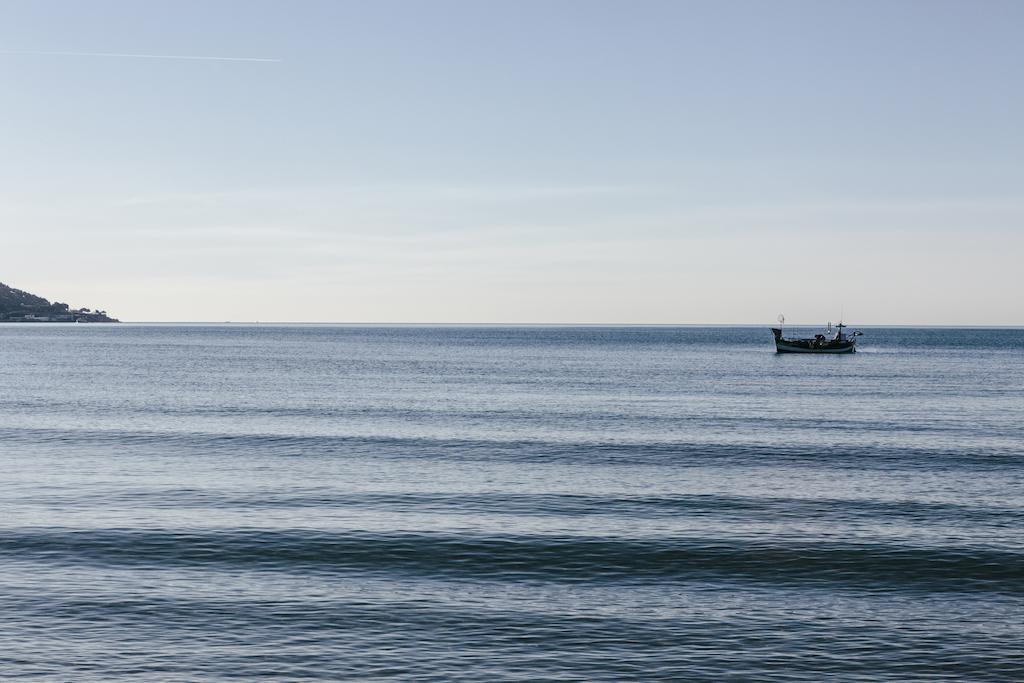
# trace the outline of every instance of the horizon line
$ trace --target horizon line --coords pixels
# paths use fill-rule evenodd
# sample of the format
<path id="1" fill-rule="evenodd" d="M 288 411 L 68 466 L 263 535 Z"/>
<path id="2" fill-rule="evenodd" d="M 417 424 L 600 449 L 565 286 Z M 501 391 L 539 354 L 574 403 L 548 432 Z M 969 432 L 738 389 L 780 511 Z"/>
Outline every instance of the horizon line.
<path id="1" fill-rule="evenodd" d="M 320 325 L 359 326 L 480 327 L 719 327 L 763 327 L 767 329 L 778 325 L 774 323 L 661 323 L 629 322 L 461 322 L 441 321 L 419 322 L 387 321 L 287 321 L 232 320 L 121 320 L 116 323 L 87 323 L 91 325 L 224 325 L 313 326 Z M 976 324 L 930 323 L 926 324 L 904 323 L 897 324 L 871 323 L 847 326 L 859 328 L 915 328 L 956 329 L 1024 329 L 1024 324 Z M 785 327 L 807 328 L 826 327 L 823 323 L 787 323 Z M 34 324 L 3 320 L 0 324 Z M 37 324 L 79 324 L 51 322 Z"/>

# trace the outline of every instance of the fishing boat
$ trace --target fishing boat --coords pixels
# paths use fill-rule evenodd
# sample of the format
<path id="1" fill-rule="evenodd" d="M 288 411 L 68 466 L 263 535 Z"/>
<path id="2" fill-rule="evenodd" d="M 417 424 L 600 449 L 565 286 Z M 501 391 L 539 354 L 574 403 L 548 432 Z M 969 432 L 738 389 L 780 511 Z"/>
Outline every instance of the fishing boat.
<path id="1" fill-rule="evenodd" d="M 810 338 L 783 338 L 782 326 L 785 318 L 780 315 L 779 319 L 780 327 L 770 328 L 774 336 L 777 353 L 825 353 L 829 354 L 852 353 L 856 352 L 856 345 L 857 337 L 862 336 L 863 332 L 855 331 L 849 334 L 843 331 L 848 327 L 842 322 L 838 323 L 836 331 L 832 334 L 832 326 L 829 322 L 825 334 L 818 334 Z"/>

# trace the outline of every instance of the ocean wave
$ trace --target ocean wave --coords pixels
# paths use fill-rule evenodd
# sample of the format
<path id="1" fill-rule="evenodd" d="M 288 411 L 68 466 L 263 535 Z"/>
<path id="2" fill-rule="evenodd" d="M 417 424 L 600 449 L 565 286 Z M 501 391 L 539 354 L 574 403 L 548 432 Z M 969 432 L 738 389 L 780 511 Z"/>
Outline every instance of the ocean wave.
<path id="1" fill-rule="evenodd" d="M 969 623 L 918 619 L 921 615 L 904 602 L 902 611 L 883 600 L 870 600 L 841 624 L 832 623 L 829 604 L 844 603 L 841 595 L 826 603 L 792 595 L 783 611 L 764 611 L 756 593 L 748 593 L 749 607 L 735 610 L 678 610 L 622 616 L 593 611 L 559 613 L 426 599 L 322 599 L 310 602 L 278 598 L 222 598 L 62 595 L 43 600 L 31 595 L 6 596 L 0 603 L 41 628 L 18 633 L 35 640 L 33 647 L 0 658 L 6 676 L 51 680 L 397 680 L 840 680 L 844 681 L 911 680 L 1019 681 L 1022 666 L 1015 647 L 1019 629 L 983 630 Z M 910 624 L 894 630 L 892 623 Z"/>
<path id="2" fill-rule="evenodd" d="M 228 529 L 218 530 L 118 529 L 105 530 L 21 529 L 0 532 L 0 555 L 9 561 L 144 567 L 221 567 L 301 573 L 361 573 L 510 582 L 590 582 L 743 581 L 774 585 L 828 584 L 837 587 L 883 590 L 1024 593 L 1024 552 L 976 545 L 931 547 L 892 543 L 715 539 L 703 538 L 621 538 L 542 535 L 488 535 L 351 531 L 335 533 L 299 529 L 289 530 Z"/>
<path id="3" fill-rule="evenodd" d="M 1012 443 L 985 446 L 975 442 L 969 449 L 952 442 L 945 448 L 880 443 L 811 445 L 791 442 L 774 445 L 744 442 L 718 443 L 614 440 L 486 439 L 432 437 L 307 435 L 280 433 L 231 433 L 24 428 L 0 428 L 0 437 L 9 447 L 14 444 L 72 446 L 79 450 L 91 446 L 104 447 L 112 456 L 120 452 L 137 454 L 138 449 L 197 457 L 270 455 L 284 457 L 327 457 L 336 456 L 444 460 L 507 460 L 527 462 L 577 462 L 595 465 L 604 463 L 702 465 L 712 462 L 732 465 L 799 462 L 827 462 L 830 467 L 843 467 L 845 463 L 860 470 L 878 467 L 907 469 L 945 467 L 1002 468 L 1024 465 L 1024 451 Z"/>
<path id="4" fill-rule="evenodd" d="M 262 490 L 245 493 L 211 488 L 120 489 L 85 492 L 31 493 L 32 502 L 88 511 L 119 507 L 153 510 L 170 509 L 244 510 L 250 514 L 269 509 L 360 510 L 382 513 L 442 513 L 448 515 L 494 515 L 574 517 L 600 517 L 649 520 L 707 516 L 732 518 L 741 521 L 770 519 L 776 522 L 808 520 L 839 522 L 894 520 L 917 524 L 964 524 L 977 531 L 989 528 L 1015 529 L 1024 526 L 1024 508 L 982 504 L 970 505 L 945 501 L 895 500 L 855 498 L 716 495 L 712 494 L 604 495 L 573 493 L 521 493 L 490 491 L 485 493 L 356 491 L 341 491 L 327 487 L 320 489 Z"/>

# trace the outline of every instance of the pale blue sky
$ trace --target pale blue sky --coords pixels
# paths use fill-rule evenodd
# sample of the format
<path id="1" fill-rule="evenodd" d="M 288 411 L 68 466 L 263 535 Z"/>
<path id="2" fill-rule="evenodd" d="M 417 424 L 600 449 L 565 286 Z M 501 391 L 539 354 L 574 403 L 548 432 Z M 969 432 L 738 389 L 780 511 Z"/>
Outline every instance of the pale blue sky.
<path id="1" fill-rule="evenodd" d="M 772 321 L 781 310 L 792 320 L 815 322 L 845 316 L 857 323 L 1024 324 L 1020 262 L 1024 253 L 1024 2 L 559 2 L 67 1 L 0 1 L 0 281 L 77 305 L 99 306 L 130 320 L 193 320 L 728 323 Z M 236 61 L 43 54 L 55 52 L 262 58 L 281 61 Z"/>

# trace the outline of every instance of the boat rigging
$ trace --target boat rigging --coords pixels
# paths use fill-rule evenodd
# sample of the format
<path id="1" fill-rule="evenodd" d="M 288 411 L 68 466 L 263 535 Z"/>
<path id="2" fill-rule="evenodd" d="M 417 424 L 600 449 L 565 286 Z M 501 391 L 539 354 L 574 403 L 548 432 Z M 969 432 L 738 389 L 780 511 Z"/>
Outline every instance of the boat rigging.
<path id="1" fill-rule="evenodd" d="M 770 328 L 774 337 L 777 353 L 827 353 L 831 354 L 856 352 L 856 339 L 864 334 L 858 330 L 847 334 L 843 330 L 848 327 L 841 320 L 836 327 L 836 332 L 832 334 L 832 322 L 827 323 L 826 334 L 817 334 L 813 337 L 805 338 L 784 338 L 782 328 L 786 318 L 781 314 L 778 318 L 779 326 Z"/>

